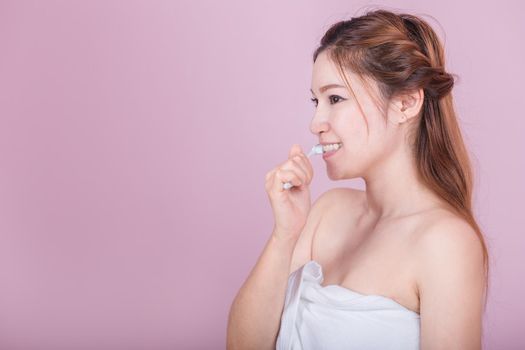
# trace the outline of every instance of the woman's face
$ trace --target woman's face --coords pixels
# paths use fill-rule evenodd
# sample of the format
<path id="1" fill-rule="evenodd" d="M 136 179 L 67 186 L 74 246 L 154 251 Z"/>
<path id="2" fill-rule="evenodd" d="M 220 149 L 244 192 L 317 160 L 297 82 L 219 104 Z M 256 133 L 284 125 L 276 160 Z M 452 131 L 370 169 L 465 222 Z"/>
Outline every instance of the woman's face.
<path id="1" fill-rule="evenodd" d="M 342 142 L 342 147 L 329 157 L 325 159 L 328 177 L 333 180 L 346 179 L 365 176 L 370 171 L 392 153 L 401 138 L 397 123 L 392 123 L 389 119 L 393 113 L 390 109 L 385 117 L 366 89 L 366 85 L 361 82 L 356 74 L 347 71 L 347 77 L 356 97 L 346 88 L 344 81 L 340 76 L 335 64 L 329 59 L 327 54 L 324 50 L 317 58 L 313 66 L 312 91 L 314 102 L 317 106 L 310 127 L 311 132 L 318 136 L 320 143 L 333 143 Z M 369 80 L 373 93 L 378 93 L 377 86 L 374 81 Z"/>

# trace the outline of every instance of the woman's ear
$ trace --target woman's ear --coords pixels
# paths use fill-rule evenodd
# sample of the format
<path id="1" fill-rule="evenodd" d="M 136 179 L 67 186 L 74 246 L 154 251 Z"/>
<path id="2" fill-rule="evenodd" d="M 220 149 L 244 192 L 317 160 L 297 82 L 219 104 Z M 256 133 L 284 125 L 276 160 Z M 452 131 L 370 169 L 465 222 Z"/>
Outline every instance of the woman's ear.
<path id="1" fill-rule="evenodd" d="M 393 99 L 393 103 L 395 112 L 395 121 L 398 123 L 403 123 L 408 120 L 411 120 L 419 115 L 424 99 L 424 94 L 423 89 L 419 89 L 410 93 L 403 94 L 398 96 Z"/>

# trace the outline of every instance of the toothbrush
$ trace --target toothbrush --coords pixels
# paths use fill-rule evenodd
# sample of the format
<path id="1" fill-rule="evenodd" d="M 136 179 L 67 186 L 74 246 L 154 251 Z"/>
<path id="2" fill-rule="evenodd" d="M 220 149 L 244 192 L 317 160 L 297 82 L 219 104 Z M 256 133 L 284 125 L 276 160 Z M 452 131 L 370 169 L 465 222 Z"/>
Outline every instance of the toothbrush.
<path id="1" fill-rule="evenodd" d="M 308 153 L 307 157 L 309 157 L 314 154 L 322 154 L 323 152 L 323 146 L 319 144 L 314 146 L 313 146 L 309 153 Z M 291 189 L 289 188 L 295 187 L 289 182 L 285 182 L 287 183 L 283 183 L 283 189 L 286 190 Z"/>

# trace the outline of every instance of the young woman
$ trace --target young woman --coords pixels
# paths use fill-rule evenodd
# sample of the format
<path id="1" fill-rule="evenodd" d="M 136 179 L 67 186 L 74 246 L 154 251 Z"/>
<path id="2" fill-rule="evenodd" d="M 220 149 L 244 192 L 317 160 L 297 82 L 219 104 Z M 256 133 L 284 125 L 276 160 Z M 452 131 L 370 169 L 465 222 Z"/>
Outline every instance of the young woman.
<path id="1" fill-rule="evenodd" d="M 297 144 L 290 149 L 289 158 L 266 174 L 266 188 L 275 217 L 274 229 L 259 260 L 240 290 L 230 310 L 227 339 L 229 349 L 481 349 L 482 318 L 486 300 L 488 268 L 488 254 L 483 236 L 472 212 L 472 178 L 468 154 L 463 142 L 452 99 L 453 76 L 445 70 L 443 46 L 430 25 L 417 16 L 377 10 L 349 20 L 336 23 L 325 34 L 315 52 L 311 90 L 316 109 L 309 129 L 325 147 L 324 159 L 329 178 L 335 180 L 362 177 L 366 184 L 366 192 L 343 187 L 324 192 L 311 206 L 309 187 L 313 174 L 311 163 Z M 290 190 L 282 187 L 287 181 L 295 185 Z"/>

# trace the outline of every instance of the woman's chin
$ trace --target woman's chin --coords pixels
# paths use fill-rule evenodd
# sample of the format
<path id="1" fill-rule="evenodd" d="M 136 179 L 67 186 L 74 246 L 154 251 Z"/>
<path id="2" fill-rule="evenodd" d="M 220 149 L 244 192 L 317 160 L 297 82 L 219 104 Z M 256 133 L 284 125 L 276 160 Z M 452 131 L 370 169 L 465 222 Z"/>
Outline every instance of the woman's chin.
<path id="1" fill-rule="evenodd" d="M 330 180 L 334 181 L 343 179 L 344 177 L 342 173 L 336 169 L 329 167 L 327 170 L 327 176 Z"/>

